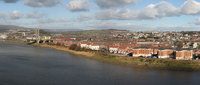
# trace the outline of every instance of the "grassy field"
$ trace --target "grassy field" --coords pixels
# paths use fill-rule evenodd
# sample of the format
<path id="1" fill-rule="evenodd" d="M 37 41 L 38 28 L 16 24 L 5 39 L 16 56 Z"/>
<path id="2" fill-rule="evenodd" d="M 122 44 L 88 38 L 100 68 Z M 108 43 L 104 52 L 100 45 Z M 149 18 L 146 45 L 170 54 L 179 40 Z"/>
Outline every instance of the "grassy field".
<path id="1" fill-rule="evenodd" d="M 116 57 L 107 56 L 97 55 L 92 56 L 95 57 L 97 59 L 109 62 L 112 62 L 118 64 L 123 64 L 131 66 L 136 66 L 134 65 L 145 67 L 143 68 L 156 69 L 167 70 L 182 71 L 200 71 L 200 62 L 188 61 L 184 61 L 170 60 L 156 59 L 152 59 L 138 58 L 122 57 L 114 56 Z"/>
<path id="2" fill-rule="evenodd" d="M 20 40 L 4 40 L 5 42 L 9 42 L 20 43 L 26 44 L 28 43 Z"/>

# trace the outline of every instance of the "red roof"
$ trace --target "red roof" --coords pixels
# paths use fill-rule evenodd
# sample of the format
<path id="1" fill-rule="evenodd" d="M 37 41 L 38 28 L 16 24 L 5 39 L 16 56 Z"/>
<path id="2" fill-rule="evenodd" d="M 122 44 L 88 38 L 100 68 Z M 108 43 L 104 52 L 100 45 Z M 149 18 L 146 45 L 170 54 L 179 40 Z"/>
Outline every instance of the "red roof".
<path id="1" fill-rule="evenodd" d="M 119 46 L 108 46 L 111 48 L 119 48 Z"/>
<path id="2" fill-rule="evenodd" d="M 60 38 L 60 40 L 70 40 L 70 38 Z"/>
<path id="3" fill-rule="evenodd" d="M 93 46 L 101 46 L 98 44 L 90 44 Z"/>
<path id="4" fill-rule="evenodd" d="M 91 43 L 85 42 L 80 42 L 80 44 L 89 44 Z"/>

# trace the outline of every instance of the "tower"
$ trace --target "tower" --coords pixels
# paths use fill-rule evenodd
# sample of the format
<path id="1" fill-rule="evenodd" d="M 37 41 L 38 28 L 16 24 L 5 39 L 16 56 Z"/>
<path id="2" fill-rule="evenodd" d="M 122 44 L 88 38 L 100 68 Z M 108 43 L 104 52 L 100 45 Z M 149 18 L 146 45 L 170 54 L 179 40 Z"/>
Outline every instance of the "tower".
<path id="1" fill-rule="evenodd" d="M 35 33 L 36 38 L 36 42 L 39 44 L 40 39 L 39 32 L 39 28 L 36 28 Z"/>

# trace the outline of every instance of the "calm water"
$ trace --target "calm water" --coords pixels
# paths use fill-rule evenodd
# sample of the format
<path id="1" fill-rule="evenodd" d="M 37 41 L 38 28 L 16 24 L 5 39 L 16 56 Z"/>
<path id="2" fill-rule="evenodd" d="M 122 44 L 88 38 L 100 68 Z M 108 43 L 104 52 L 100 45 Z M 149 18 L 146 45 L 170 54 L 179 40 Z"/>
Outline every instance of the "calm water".
<path id="1" fill-rule="evenodd" d="M 48 48 L 43 48 L 35 47 L 27 45 L 12 43 L 8 43 L 0 42 L 0 85 L 159 85 L 200 85 L 200 72 L 181 72 L 165 71 L 155 70 L 139 69 L 104 63 L 74 55 L 64 52 Z"/>

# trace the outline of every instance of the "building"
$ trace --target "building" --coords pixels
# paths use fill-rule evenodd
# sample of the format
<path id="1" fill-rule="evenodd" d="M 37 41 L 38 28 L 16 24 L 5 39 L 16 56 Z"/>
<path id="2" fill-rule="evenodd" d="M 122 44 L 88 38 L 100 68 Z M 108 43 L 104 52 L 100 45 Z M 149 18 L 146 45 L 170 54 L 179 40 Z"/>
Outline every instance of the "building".
<path id="1" fill-rule="evenodd" d="M 109 51 L 110 53 L 114 53 L 114 54 L 118 53 L 119 46 L 109 46 Z"/>
<path id="2" fill-rule="evenodd" d="M 69 42 L 67 41 L 71 41 L 71 39 L 70 38 L 57 38 L 53 39 L 53 44 L 60 45 L 65 45 Z M 47 37 L 46 39 L 48 39 Z"/>
<path id="3" fill-rule="evenodd" d="M 97 50 L 95 51 L 100 50 L 100 45 L 98 44 L 90 44 L 89 47 L 89 49 L 93 50 Z"/>
<path id="4" fill-rule="evenodd" d="M 199 43 L 198 42 L 194 42 L 193 44 L 193 48 L 197 48 L 199 45 Z"/>
<path id="5" fill-rule="evenodd" d="M 153 49 L 146 47 L 137 47 L 132 49 L 133 57 L 150 57 L 153 53 Z"/>
<path id="6" fill-rule="evenodd" d="M 89 48 L 90 43 L 86 42 L 80 42 L 79 44 L 81 48 Z"/>
<path id="7" fill-rule="evenodd" d="M 9 37 L 6 35 L 2 34 L 1 36 L 0 34 L 0 39 L 7 39 Z"/>
<path id="8" fill-rule="evenodd" d="M 118 54 L 123 54 L 124 55 L 128 54 L 128 49 L 129 49 L 128 45 L 121 45 L 120 47 L 119 45 Z"/>
<path id="9" fill-rule="evenodd" d="M 159 49 L 158 50 L 158 58 L 168 58 L 173 57 L 174 50 L 170 48 L 161 48 Z"/>
<path id="10" fill-rule="evenodd" d="M 40 36 L 40 39 L 43 40 L 51 40 L 51 36 Z"/>
<path id="11" fill-rule="evenodd" d="M 182 49 L 180 50 L 176 50 L 176 60 L 192 60 L 193 58 L 194 51 L 191 49 Z"/>

